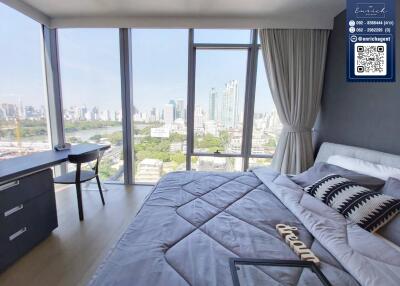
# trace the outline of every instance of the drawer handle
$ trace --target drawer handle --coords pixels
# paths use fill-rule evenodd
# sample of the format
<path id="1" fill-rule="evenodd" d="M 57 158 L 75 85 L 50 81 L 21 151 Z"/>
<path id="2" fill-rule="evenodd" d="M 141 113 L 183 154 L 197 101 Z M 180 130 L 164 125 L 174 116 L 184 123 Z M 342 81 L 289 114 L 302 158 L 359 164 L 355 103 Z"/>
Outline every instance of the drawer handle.
<path id="1" fill-rule="evenodd" d="M 0 191 L 3 191 L 15 186 L 18 186 L 19 184 L 19 180 L 15 181 L 14 181 L 1 185 L 0 186 Z"/>
<path id="2" fill-rule="evenodd" d="M 23 227 L 23 228 L 19 230 L 10 236 L 9 235 L 9 240 L 11 241 L 15 239 L 27 231 L 27 227 Z"/>
<path id="3" fill-rule="evenodd" d="M 23 204 L 21 204 L 17 206 L 4 212 L 4 216 L 6 217 L 11 215 L 23 209 L 24 205 L 23 207 Z"/>

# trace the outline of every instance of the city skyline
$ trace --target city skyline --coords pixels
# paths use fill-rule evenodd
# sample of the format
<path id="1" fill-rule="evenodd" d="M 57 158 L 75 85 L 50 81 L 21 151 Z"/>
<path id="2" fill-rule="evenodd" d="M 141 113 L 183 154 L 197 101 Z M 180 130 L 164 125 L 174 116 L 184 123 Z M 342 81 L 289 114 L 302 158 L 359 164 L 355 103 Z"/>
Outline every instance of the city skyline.
<path id="1" fill-rule="evenodd" d="M 243 111 L 239 109 L 238 92 L 237 86 L 238 84 L 237 80 L 230 80 L 225 84 L 225 88 L 222 92 L 218 92 L 216 88 L 212 87 L 209 92 L 208 104 L 208 111 L 200 104 L 195 104 L 195 109 L 201 109 L 201 112 L 207 113 L 207 120 L 221 121 L 225 126 L 229 125 L 228 122 L 232 123 L 231 127 L 236 126 L 240 116 Z M 186 120 L 187 113 L 186 99 L 177 99 L 169 99 L 167 103 L 160 103 L 161 108 L 153 106 L 148 110 L 140 110 L 133 105 L 134 115 L 140 115 L 135 117 L 140 121 L 146 118 L 155 118 L 151 121 L 156 121 L 160 118 L 164 118 L 166 113 L 170 124 L 176 119 L 180 118 Z M 81 105 L 75 104 L 64 108 L 64 118 L 72 120 L 111 120 L 122 121 L 122 114 L 120 110 L 100 109 L 97 105 L 87 106 L 85 104 Z M 45 119 L 47 115 L 47 110 L 45 106 L 40 104 L 34 105 L 25 105 L 23 101 L 18 98 L 17 103 L 0 101 L 0 119 L 15 118 L 18 114 L 21 119 Z M 225 116 L 221 111 L 226 109 Z M 141 118 L 144 113 L 145 118 Z M 254 114 L 267 114 L 265 113 L 259 113 Z"/>
<path id="2" fill-rule="evenodd" d="M 188 29 L 132 29 L 132 65 L 133 121 L 140 124 L 133 124 L 134 135 L 135 178 L 156 180 L 165 173 L 185 169 L 187 144 L 186 139 L 187 132 L 188 56 Z M 123 180 L 123 140 L 119 37 L 118 29 L 57 29 L 59 52 L 61 93 L 66 141 L 74 144 L 87 142 L 92 143 L 111 144 L 110 148 L 102 158 L 101 175 L 103 179 Z M 43 60 L 41 25 L 16 11 L 0 4 L 0 61 L 5 68 L 0 69 L 0 118 L 3 124 L 0 130 L 0 159 L 51 149 L 47 116 L 46 85 Z M 247 49 L 239 50 L 226 49 L 214 50 L 201 49 L 196 52 L 196 61 L 194 111 L 195 121 L 193 147 L 200 152 L 213 153 L 217 151 L 241 155 L 243 120 L 248 54 Z M 265 155 L 273 154 L 280 128 L 280 124 L 269 90 L 262 57 L 259 52 L 257 71 L 252 153 Z M 250 41 L 250 30 L 200 30 L 194 29 L 194 41 L 203 42 L 245 43 Z M 232 170 L 239 168 L 242 158 L 211 158 L 195 156 L 191 158 L 193 169 L 203 170 L 209 168 Z M 261 164 L 269 162 L 266 158 Z M 146 177 L 147 172 L 154 175 Z"/>

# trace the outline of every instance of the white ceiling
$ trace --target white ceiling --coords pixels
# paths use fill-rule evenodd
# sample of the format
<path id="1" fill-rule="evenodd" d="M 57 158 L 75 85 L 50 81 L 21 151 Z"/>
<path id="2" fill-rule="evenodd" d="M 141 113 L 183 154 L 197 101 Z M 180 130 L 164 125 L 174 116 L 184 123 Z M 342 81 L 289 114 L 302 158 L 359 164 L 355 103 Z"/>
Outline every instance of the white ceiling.
<path id="1" fill-rule="evenodd" d="M 267 27 L 282 28 L 331 28 L 334 17 L 345 8 L 345 0 L 0 0 L 48 26 L 55 27 L 184 27 L 247 28 Z"/>

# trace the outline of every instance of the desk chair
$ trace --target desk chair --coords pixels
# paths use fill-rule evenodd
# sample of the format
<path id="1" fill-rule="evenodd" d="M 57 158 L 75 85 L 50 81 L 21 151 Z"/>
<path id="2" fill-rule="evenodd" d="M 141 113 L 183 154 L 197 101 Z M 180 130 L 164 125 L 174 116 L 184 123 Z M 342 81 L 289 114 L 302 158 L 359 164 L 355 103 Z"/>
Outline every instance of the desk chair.
<path id="1" fill-rule="evenodd" d="M 72 154 L 68 156 L 68 161 L 77 165 L 76 167 L 76 171 L 69 172 L 64 175 L 54 178 L 54 182 L 58 184 L 76 184 L 77 197 L 79 213 L 79 219 L 82 221 L 84 218 L 82 202 L 82 196 L 81 183 L 91 180 L 96 177 L 96 179 L 103 206 L 105 203 L 102 191 L 101 185 L 98 174 L 98 167 L 100 158 L 100 154 L 98 150 L 89 152 L 85 153 L 76 155 Z M 92 162 L 96 161 L 94 168 L 91 170 L 81 170 L 81 164 L 86 163 Z"/>

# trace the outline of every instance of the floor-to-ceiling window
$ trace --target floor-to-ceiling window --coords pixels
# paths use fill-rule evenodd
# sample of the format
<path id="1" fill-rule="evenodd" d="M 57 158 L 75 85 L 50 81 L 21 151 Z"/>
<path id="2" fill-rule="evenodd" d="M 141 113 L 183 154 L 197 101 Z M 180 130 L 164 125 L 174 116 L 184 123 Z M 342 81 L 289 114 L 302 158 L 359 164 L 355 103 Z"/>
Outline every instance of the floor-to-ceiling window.
<path id="1" fill-rule="evenodd" d="M 246 80 L 247 50 L 237 49 L 205 49 L 196 49 L 195 97 L 194 120 L 194 153 L 199 155 L 192 157 L 192 169 L 202 171 L 210 170 L 231 171 L 242 169 L 242 161 L 241 157 L 217 157 L 203 156 L 201 155 L 220 154 L 234 154 L 241 155 L 242 149 L 244 105 Z"/>
<path id="2" fill-rule="evenodd" d="M 49 149 L 50 145 L 47 121 L 48 116 L 43 67 L 43 59 L 41 25 L 28 17 L 0 3 L 0 126 L 0 160 L 25 155 L 31 153 Z"/>
<path id="3" fill-rule="evenodd" d="M 119 35 L 118 29 L 58 29 L 59 55 L 62 91 L 64 126 L 66 141 L 72 143 L 91 143 L 110 144 L 111 148 L 102 156 L 99 170 L 101 179 L 108 181 L 123 181 L 123 159 L 122 148 L 123 144 L 122 127 L 121 94 Z"/>
<path id="4" fill-rule="evenodd" d="M 156 183 L 162 175 L 172 171 L 186 170 L 186 155 L 187 114 L 186 110 L 187 104 L 187 60 L 188 30 L 160 29 L 132 29 L 132 68 L 133 102 L 134 158 L 134 179 L 136 183 Z"/>
<path id="5" fill-rule="evenodd" d="M 257 38 L 257 30 L 214 30 L 194 29 L 193 34 L 193 42 L 191 42 L 191 56 L 189 56 L 192 73 L 189 80 L 194 87 L 193 91 L 189 90 L 188 96 L 193 98 L 189 116 L 193 123 L 188 131 L 192 142 L 189 147 L 190 165 L 191 170 L 208 171 L 240 171 L 247 168 L 260 165 L 269 165 L 274 151 L 281 127 L 274 106 L 266 77 L 264 65 Z"/>
<path id="6" fill-rule="evenodd" d="M 275 151 L 281 127 L 271 96 L 259 44 L 254 39 L 257 35 L 256 31 L 242 30 L 132 29 L 132 78 L 133 100 L 132 114 L 128 115 L 133 125 L 133 145 L 134 163 L 133 170 L 135 183 L 154 183 L 167 172 L 190 169 L 197 170 L 239 171 L 258 165 L 268 165 Z M 122 119 L 119 33 L 118 29 L 58 29 L 59 58 L 61 79 L 64 127 L 67 143 L 102 143 L 111 145 L 111 149 L 104 154 L 100 168 L 101 178 L 108 181 L 124 181 L 123 143 Z M 0 47 L 2 64 L 0 83 L 0 158 L 8 158 L 50 148 L 47 124 L 47 107 L 42 58 L 41 25 L 7 7 L 0 5 L 0 24 L 3 20 L 8 24 L 0 26 L 2 34 Z"/>

